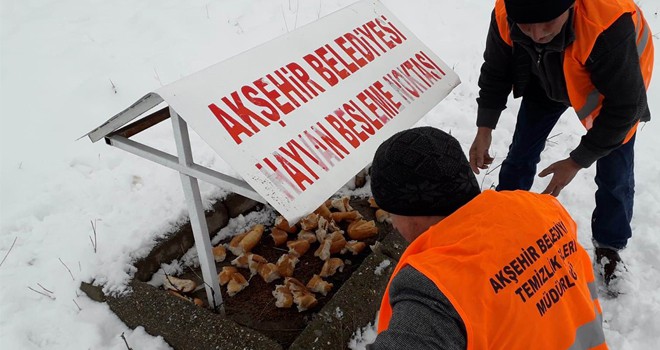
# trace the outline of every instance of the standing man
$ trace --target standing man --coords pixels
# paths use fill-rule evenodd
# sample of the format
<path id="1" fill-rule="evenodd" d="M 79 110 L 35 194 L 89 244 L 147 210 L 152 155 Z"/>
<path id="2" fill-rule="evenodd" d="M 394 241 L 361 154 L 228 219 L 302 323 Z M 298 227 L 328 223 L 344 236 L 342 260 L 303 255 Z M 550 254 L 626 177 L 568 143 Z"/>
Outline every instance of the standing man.
<path id="1" fill-rule="evenodd" d="M 556 196 L 571 182 L 579 170 L 596 163 L 596 206 L 591 220 L 596 264 L 610 293 L 617 294 L 616 278 L 625 268 L 617 251 L 625 247 L 632 233 L 630 224 L 633 212 L 634 182 L 634 149 L 635 135 L 639 122 L 651 120 L 645 92 L 651 79 L 653 63 L 652 33 L 640 10 L 632 0 L 497 0 L 492 16 L 480 76 L 477 121 L 478 131 L 469 153 L 471 168 L 476 173 L 487 168 L 494 160 L 489 154 L 492 132 L 512 90 L 515 98 L 523 96 L 513 139 L 501 168 L 497 190 L 530 189 L 545 141 L 558 119 L 569 106 L 573 107 L 587 132 L 567 158 L 554 163 L 539 173 L 540 177 L 553 176 L 544 192 Z"/>
<path id="2" fill-rule="evenodd" d="M 474 349 L 530 349 L 559 350 L 607 349 L 602 328 L 602 315 L 597 296 L 593 270 L 588 254 L 578 243 L 576 223 L 553 196 L 522 191 L 481 191 L 459 142 L 450 135 L 432 127 L 422 127 L 399 132 L 384 142 L 375 153 L 371 169 L 371 188 L 376 203 L 391 214 L 392 224 L 410 244 L 399 260 L 383 297 L 378 322 L 378 336 L 369 350 L 398 349 Z"/>

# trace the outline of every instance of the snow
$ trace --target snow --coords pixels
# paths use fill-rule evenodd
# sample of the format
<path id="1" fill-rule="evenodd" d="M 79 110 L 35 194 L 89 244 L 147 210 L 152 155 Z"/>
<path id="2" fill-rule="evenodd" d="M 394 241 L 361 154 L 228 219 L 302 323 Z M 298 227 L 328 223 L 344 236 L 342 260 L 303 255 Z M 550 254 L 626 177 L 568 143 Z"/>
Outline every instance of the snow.
<path id="1" fill-rule="evenodd" d="M 337 307 L 335 311 L 334 315 L 336 318 L 341 320 L 343 318 L 343 314 L 344 315 L 342 310 L 338 307 Z"/>
<path id="2" fill-rule="evenodd" d="M 369 344 L 373 342 L 377 336 L 375 323 L 377 324 L 375 320 L 373 323 L 370 323 L 366 326 L 357 330 L 353 335 L 349 342 L 348 347 L 350 349 L 356 350 L 365 348 L 365 344 Z"/>
<path id="3" fill-rule="evenodd" d="M 388 259 L 383 261 L 375 268 L 374 273 L 377 275 L 381 275 L 384 269 L 391 265 L 391 261 Z"/>
<path id="4" fill-rule="evenodd" d="M 106 285 L 106 292 L 122 292 L 133 271 L 132 262 L 148 253 L 157 239 L 185 221 L 186 210 L 178 173 L 104 144 L 77 139 L 135 101 L 147 92 L 267 41 L 350 4 L 352 0 L 280 1 L 145 0 L 141 1 L 3 0 L 0 6 L 0 158 L 0 258 L 6 258 L 0 267 L 0 279 L 5 283 L 0 293 L 0 346 L 9 349 L 126 349 L 123 338 L 134 349 L 170 349 L 163 339 L 149 335 L 141 328 L 130 330 L 103 304 L 93 302 L 78 290 L 79 282 L 95 280 Z M 649 91 L 649 104 L 655 120 L 640 128 L 636 144 L 636 204 L 633 222 L 634 237 L 622 255 L 630 270 L 628 293 L 615 299 L 602 299 L 607 341 L 612 349 L 654 349 L 660 339 L 660 234 L 660 188 L 657 184 L 660 160 L 655 151 L 659 146 L 660 85 L 657 76 Z M 477 82 L 492 1 L 383 0 L 385 5 L 460 76 L 463 83 L 417 124 L 435 126 L 451 132 L 467 150 L 475 133 Z M 591 252 L 589 225 L 595 188 L 593 167 L 580 172 L 559 198 L 578 222 L 580 241 Z M 584 131 L 572 112 L 567 112 L 553 132 L 539 168 L 566 157 Z M 511 100 L 492 139 L 496 165 L 506 154 L 519 102 Z M 196 162 L 233 175 L 227 164 L 191 132 Z M 138 140 L 170 152 L 174 150 L 170 125 L 163 123 L 139 136 Z M 660 31 L 659 1 L 641 0 L 640 4 L 654 33 Z M 361 349 L 375 337 L 373 326 L 357 332 L 350 348 Z M 227 192 L 200 181 L 205 206 Z M 497 182 L 497 170 L 477 177 L 485 189 Z M 97 251 L 92 247 L 92 222 L 96 222 Z M 549 179 L 539 179 L 532 190 L 541 191 Z M 350 184 L 339 193 L 351 192 Z M 660 47 L 657 33 L 653 42 Z"/>

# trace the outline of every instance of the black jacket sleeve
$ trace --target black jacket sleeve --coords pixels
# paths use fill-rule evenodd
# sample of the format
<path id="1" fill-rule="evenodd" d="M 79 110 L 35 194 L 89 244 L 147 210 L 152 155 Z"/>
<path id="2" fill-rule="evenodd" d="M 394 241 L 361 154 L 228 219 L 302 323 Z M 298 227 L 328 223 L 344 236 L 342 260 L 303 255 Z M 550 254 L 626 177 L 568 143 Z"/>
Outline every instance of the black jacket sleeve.
<path id="1" fill-rule="evenodd" d="M 586 68 L 590 72 L 592 83 L 604 97 L 602 108 L 592 127 L 582 138 L 577 148 L 571 152 L 570 157 L 583 167 L 588 167 L 600 158 L 605 156 L 621 145 L 630 129 L 640 120 L 649 120 L 650 116 L 646 96 L 646 91 L 640 67 L 636 43 L 635 27 L 630 14 L 624 14 L 599 36 L 586 64 Z"/>
<path id="2" fill-rule="evenodd" d="M 466 350 L 466 331 L 462 320 L 453 306 L 433 282 L 413 267 L 407 265 L 395 276 L 390 286 L 390 302 L 392 306 L 392 316 L 388 329 L 377 336 L 375 342 L 367 346 L 367 350 L 405 349 Z"/>
<path id="3" fill-rule="evenodd" d="M 495 128 L 501 113 L 506 107 L 507 98 L 511 91 L 513 83 L 512 65 L 512 47 L 507 44 L 501 37 L 498 28 L 494 10 L 491 16 L 491 21 L 486 41 L 486 45 L 484 53 L 484 62 L 482 66 L 478 83 L 480 89 L 477 101 L 478 106 L 477 117 L 477 127 L 484 127 Z"/>

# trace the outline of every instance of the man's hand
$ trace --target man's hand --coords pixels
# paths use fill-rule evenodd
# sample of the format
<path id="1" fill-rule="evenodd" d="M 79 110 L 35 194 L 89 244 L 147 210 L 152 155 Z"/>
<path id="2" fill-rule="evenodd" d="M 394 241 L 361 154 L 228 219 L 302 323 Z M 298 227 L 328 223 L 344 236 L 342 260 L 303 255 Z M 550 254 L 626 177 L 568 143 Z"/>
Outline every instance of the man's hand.
<path id="1" fill-rule="evenodd" d="M 478 175 L 480 173 L 479 169 L 487 169 L 489 165 L 493 163 L 493 157 L 490 156 L 488 152 L 492 141 L 492 129 L 484 127 L 479 127 L 477 134 L 469 151 L 469 160 L 472 171 Z"/>
<path id="2" fill-rule="evenodd" d="M 569 157 L 565 159 L 552 164 L 538 174 L 540 177 L 544 177 L 550 174 L 553 174 L 552 178 L 546 189 L 541 193 L 546 194 L 550 194 L 554 196 L 558 196 L 562 189 L 570 183 L 576 175 L 578 171 L 582 169 L 582 167 Z"/>

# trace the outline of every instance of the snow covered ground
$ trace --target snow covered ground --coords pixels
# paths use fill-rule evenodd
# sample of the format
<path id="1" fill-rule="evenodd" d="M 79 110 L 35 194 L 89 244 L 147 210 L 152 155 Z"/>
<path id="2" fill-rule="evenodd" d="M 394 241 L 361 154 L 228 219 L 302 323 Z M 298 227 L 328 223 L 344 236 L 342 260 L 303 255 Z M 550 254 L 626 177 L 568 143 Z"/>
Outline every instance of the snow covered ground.
<path id="1" fill-rule="evenodd" d="M 126 349 L 121 334 L 134 349 L 170 349 L 162 339 L 146 334 L 143 329 L 129 330 L 105 305 L 93 302 L 77 290 L 80 283 L 94 278 L 107 284 L 109 290 L 121 290 L 132 272 L 131 262 L 148 252 L 157 237 L 185 219 L 185 205 L 177 173 L 99 142 L 95 144 L 79 138 L 147 92 L 237 54 L 350 4 L 352 0 L 277 0 L 225 1 L 127 0 L 2 0 L 0 12 L 0 161 L 0 282 L 0 347 L 4 349 Z M 636 144 L 637 198 L 633 223 L 634 237 L 622 255 L 632 273 L 628 293 L 614 300 L 602 299 L 607 340 L 612 349 L 653 349 L 660 338 L 660 187 L 658 183 L 660 160 L 656 151 L 660 146 L 660 85 L 657 75 L 648 94 L 654 120 L 640 128 Z M 473 138 L 478 75 L 492 1 L 383 0 L 384 4 L 412 31 L 459 74 L 463 83 L 418 123 L 450 130 L 467 150 Z M 581 243 L 591 251 L 589 220 L 594 204 L 593 168 L 582 171 L 559 197 L 578 222 Z M 544 153 L 541 167 L 563 158 L 576 146 L 583 131 L 572 111 L 565 113 Z M 512 133 L 518 101 L 511 101 L 494 135 L 495 164 L 503 159 Z M 231 169 L 193 134 L 197 162 L 232 174 Z M 170 151 L 174 149 L 168 122 L 140 136 L 142 141 Z M 639 0 L 654 33 L 655 48 L 660 47 L 660 1 Z M 360 350 L 373 336 L 373 329 L 364 329 L 351 345 Z M 205 203 L 225 192 L 201 182 Z M 497 170 L 479 177 L 485 188 L 497 181 Z M 93 221 L 97 231 L 96 253 L 90 240 Z M 532 190 L 541 191 L 548 180 L 540 179 Z"/>

